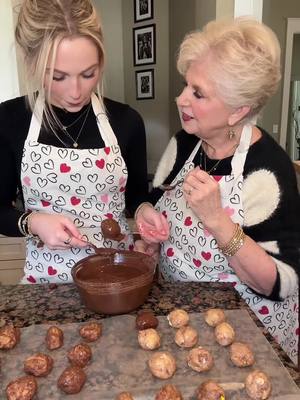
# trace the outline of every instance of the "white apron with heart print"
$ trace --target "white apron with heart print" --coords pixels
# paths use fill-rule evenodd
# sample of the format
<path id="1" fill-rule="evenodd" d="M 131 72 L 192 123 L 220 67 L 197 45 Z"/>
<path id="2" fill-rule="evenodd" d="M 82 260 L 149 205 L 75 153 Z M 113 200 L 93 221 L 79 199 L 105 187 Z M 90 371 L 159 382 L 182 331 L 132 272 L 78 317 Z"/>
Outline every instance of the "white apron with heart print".
<path id="1" fill-rule="evenodd" d="M 41 144 L 38 140 L 41 124 L 33 113 L 27 138 L 24 145 L 21 169 L 21 179 L 25 205 L 26 210 L 55 214 L 61 214 L 71 219 L 87 239 L 99 247 L 126 249 L 133 249 L 133 240 L 124 214 L 125 204 L 125 190 L 127 179 L 127 169 L 116 138 L 97 96 L 92 94 L 92 107 L 97 119 L 99 132 L 105 144 L 105 148 L 95 149 L 84 149 L 62 148 Z M 26 258 L 22 283 L 64 283 L 72 281 L 71 270 L 75 262 L 95 252 L 90 248 L 73 248 L 65 250 L 51 250 L 46 247 L 37 248 L 34 240 L 27 239 Z M 120 223 L 121 230 L 125 235 L 124 241 L 119 242 L 103 239 L 100 226 L 101 221 L 106 218 L 113 218 Z M 37 115 L 42 115 L 44 107 L 44 100 L 39 96 L 35 108 Z"/>
<path id="2" fill-rule="evenodd" d="M 182 183 L 173 190 L 165 192 L 156 205 L 156 209 L 162 212 L 168 220 L 170 228 L 170 238 L 161 245 L 160 270 L 163 277 L 170 281 L 180 281 L 231 282 L 239 293 L 271 334 L 295 363 L 297 362 L 298 331 L 298 292 L 281 302 L 273 302 L 257 295 L 247 286 L 240 281 L 228 263 L 226 257 L 220 252 L 216 241 L 208 231 L 204 229 L 202 223 L 187 204 L 183 196 Z M 222 206 L 234 222 L 243 225 L 243 214 L 242 193 L 244 165 L 251 139 L 252 126 L 246 125 L 243 130 L 239 146 L 236 150 L 232 160 L 232 170 L 231 175 L 223 176 L 214 176 L 220 186 Z M 194 168 L 193 160 L 201 144 L 200 140 L 185 164 L 172 183 L 184 178 L 188 171 Z"/>

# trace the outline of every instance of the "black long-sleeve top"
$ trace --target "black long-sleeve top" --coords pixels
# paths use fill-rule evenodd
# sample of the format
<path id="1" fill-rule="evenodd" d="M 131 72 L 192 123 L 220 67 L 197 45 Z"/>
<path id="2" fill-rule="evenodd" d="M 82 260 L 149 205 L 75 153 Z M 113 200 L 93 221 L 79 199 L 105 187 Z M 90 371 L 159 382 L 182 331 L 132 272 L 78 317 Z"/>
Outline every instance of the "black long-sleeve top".
<path id="1" fill-rule="evenodd" d="M 22 211 L 15 208 L 13 204 L 19 192 L 22 200 L 22 191 L 20 178 L 23 147 L 28 134 L 32 113 L 24 96 L 4 102 L 0 104 L 0 177 L 1 181 L 0 190 L 0 233 L 9 236 L 22 236 L 18 228 L 17 223 Z M 140 115 L 130 106 L 105 98 L 104 103 L 110 124 L 118 141 L 128 172 L 128 177 L 125 195 L 126 210 L 132 216 L 137 206 L 146 199 L 148 190 L 147 179 L 146 144 L 144 123 Z M 103 148 L 104 143 L 100 135 L 95 116 L 93 112 L 89 112 L 84 128 L 78 140 L 78 149 Z M 58 135 L 67 146 L 64 146 L 54 133 L 42 127 L 40 133 L 38 141 L 41 143 L 58 147 L 72 147 L 74 142 L 60 131 Z M 90 104 L 86 104 L 79 112 L 71 113 L 54 106 L 54 111 L 58 118 L 65 127 L 73 123 Z M 79 121 L 69 128 L 68 132 L 73 138 L 77 137 L 83 119 L 79 117 Z"/>

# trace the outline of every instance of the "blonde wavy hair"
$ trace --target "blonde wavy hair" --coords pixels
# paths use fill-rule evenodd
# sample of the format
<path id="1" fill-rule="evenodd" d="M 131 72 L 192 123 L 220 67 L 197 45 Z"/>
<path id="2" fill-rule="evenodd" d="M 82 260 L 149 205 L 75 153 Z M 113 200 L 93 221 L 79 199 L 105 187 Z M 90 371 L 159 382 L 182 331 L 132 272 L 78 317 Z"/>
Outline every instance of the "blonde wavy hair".
<path id="1" fill-rule="evenodd" d="M 48 106 L 45 110 L 47 120 L 52 129 L 56 120 L 49 100 L 50 98 L 51 82 L 47 91 L 45 93 L 44 84 L 47 65 L 49 61 L 50 69 L 49 81 L 52 82 L 56 54 L 58 46 L 62 39 L 74 36 L 83 36 L 93 41 L 97 48 L 99 53 L 99 63 L 101 73 L 97 88 L 100 101 L 102 101 L 102 83 L 105 54 L 103 43 L 103 34 L 100 19 L 95 9 L 90 0 L 24 0 L 19 11 L 17 24 L 15 32 L 16 41 L 21 48 L 23 53 L 25 67 L 27 95 L 32 110 L 35 102 L 35 91 L 39 91 L 47 100 Z"/>
<path id="2" fill-rule="evenodd" d="M 227 105 L 236 108 L 243 106 L 250 106 L 250 111 L 244 119 L 249 120 L 257 116 L 268 100 L 276 91 L 281 78 L 280 57 L 280 45 L 275 33 L 267 26 L 249 17 L 240 17 L 235 19 L 219 20 L 211 21 L 200 31 L 190 33 L 184 39 L 180 47 L 177 62 L 178 71 L 185 76 L 191 63 L 203 61 L 209 55 L 212 61 L 209 75 L 215 85 L 218 94 Z"/>

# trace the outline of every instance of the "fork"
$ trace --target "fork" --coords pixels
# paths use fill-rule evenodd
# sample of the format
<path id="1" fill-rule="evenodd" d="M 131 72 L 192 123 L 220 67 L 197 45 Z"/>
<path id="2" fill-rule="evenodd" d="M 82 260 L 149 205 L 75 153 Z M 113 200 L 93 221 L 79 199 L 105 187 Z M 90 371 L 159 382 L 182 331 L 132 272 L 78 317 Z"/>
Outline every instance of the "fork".
<path id="1" fill-rule="evenodd" d="M 182 179 L 179 179 L 178 181 L 173 184 L 162 184 L 158 186 L 159 189 L 164 191 L 168 191 L 173 190 L 173 189 L 184 181 L 183 177 Z"/>

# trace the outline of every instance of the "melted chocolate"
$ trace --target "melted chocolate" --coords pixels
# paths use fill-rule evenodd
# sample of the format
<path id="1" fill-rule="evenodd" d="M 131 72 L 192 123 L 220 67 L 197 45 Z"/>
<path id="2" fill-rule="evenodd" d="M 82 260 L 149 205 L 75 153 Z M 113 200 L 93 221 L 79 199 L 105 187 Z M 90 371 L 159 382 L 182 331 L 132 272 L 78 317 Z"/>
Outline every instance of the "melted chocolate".
<path id="1" fill-rule="evenodd" d="M 133 310 L 142 304 L 145 300 L 150 290 L 155 269 L 155 262 L 152 257 L 142 253 L 132 251 L 109 249 L 102 248 L 98 250 L 96 255 L 90 256 L 78 262 L 72 269 L 72 274 L 74 281 L 77 286 L 83 302 L 90 310 L 107 314 L 119 314 L 126 313 Z"/>
<path id="2" fill-rule="evenodd" d="M 77 274 L 77 278 L 83 281 L 92 283 L 103 282 L 111 283 L 120 282 L 130 279 L 135 278 L 141 275 L 141 269 L 129 264 L 116 265 L 108 264 L 104 266 L 99 266 L 95 268 L 82 268 Z"/>

